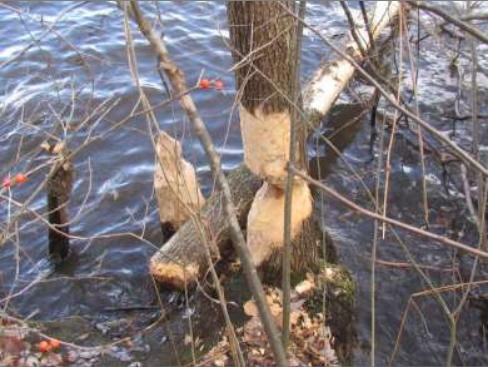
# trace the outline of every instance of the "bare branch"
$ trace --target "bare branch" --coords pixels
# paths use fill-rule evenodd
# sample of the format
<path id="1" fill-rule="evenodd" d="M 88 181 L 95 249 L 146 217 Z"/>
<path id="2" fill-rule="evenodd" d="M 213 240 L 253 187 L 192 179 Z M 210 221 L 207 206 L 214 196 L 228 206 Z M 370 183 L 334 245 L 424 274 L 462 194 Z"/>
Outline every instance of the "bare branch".
<path id="1" fill-rule="evenodd" d="M 475 27 L 457 18 L 452 16 L 439 8 L 431 5 L 424 1 L 420 2 L 409 2 L 410 5 L 427 11 L 435 14 L 443 18 L 450 23 L 455 25 L 478 39 L 484 43 L 488 43 L 488 36 L 481 31 Z"/>

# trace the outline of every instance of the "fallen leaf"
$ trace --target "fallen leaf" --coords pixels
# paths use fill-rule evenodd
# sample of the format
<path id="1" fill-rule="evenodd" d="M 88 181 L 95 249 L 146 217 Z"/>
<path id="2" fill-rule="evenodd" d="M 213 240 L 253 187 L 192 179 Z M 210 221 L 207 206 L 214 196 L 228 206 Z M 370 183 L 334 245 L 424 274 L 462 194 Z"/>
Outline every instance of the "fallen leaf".
<path id="1" fill-rule="evenodd" d="M 254 301 L 247 301 L 244 305 L 244 310 L 245 314 L 251 317 L 257 317 L 259 314 L 257 307 Z"/>

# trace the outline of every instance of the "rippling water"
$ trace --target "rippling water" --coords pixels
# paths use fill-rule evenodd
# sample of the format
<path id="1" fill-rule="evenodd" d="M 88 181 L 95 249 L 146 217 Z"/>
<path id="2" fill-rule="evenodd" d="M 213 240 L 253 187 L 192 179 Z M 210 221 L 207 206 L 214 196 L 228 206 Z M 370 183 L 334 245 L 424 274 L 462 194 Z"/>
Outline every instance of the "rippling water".
<path id="1" fill-rule="evenodd" d="M 75 157 L 76 179 L 69 210 L 75 218 L 70 230 L 79 238 L 72 241 L 75 256 L 55 274 L 29 288 L 32 281 L 42 280 L 51 269 L 45 261 L 47 250 L 45 225 L 28 213 L 19 220 L 19 235 L 7 243 L 0 253 L 0 287 L 2 296 L 28 288 L 12 304 L 22 316 L 35 312 L 36 319 L 47 320 L 75 315 L 101 317 L 104 308 L 126 305 L 144 305 L 154 301 L 154 293 L 146 268 L 147 261 L 161 242 L 157 213 L 152 195 L 153 152 L 146 123 L 143 117 L 136 117 L 80 151 Z M 30 170 L 45 162 L 45 155 L 32 153 L 47 136 L 69 137 L 71 147 L 76 148 L 90 134 L 101 134 L 130 113 L 139 97 L 128 69 L 123 15 L 113 2 L 6 2 L 0 8 L 0 64 L 7 63 L 0 68 L 0 110 L 3 114 L 0 126 L 0 175 Z M 232 62 L 226 43 L 228 35 L 224 3 L 217 2 L 162 2 L 157 5 L 144 2 L 143 7 L 160 21 L 170 53 L 186 74 L 189 84 L 195 83 L 200 75 L 220 78 L 225 84 L 224 92 L 196 91 L 193 96 L 222 156 L 225 170 L 233 168 L 242 160 L 240 135 L 234 108 L 234 79 L 230 69 Z M 323 215 L 326 224 L 335 237 L 344 261 L 358 279 L 358 342 L 356 364 L 367 364 L 370 339 L 370 309 L 369 260 L 373 226 L 370 221 L 350 215 L 332 201 L 326 200 Z M 458 82 L 448 74 L 448 60 L 456 54 L 453 43 L 431 38 L 421 44 L 419 87 L 422 115 L 450 134 L 453 122 L 445 116 L 452 114 Z M 379 266 L 376 288 L 378 364 L 385 364 L 392 352 L 401 317 L 410 295 L 426 287 L 413 270 Z M 444 363 L 449 336 L 447 324 L 433 298 L 418 299 L 419 312 L 411 310 L 397 359 L 397 363 L 431 365 Z M 420 173 L 416 148 L 409 144 L 414 139 L 406 133 L 398 136 L 393 168 L 390 214 L 408 222 L 421 225 Z M 452 226 L 451 235 L 458 233 L 460 241 L 475 243 L 474 227 L 465 221 L 466 213 L 461 201 L 449 197 L 443 190 L 440 169 L 428 158 L 429 195 L 432 207 L 441 209 L 432 213 L 434 229 L 442 233 L 446 219 Z M 212 181 L 202 148 L 191 133 L 189 124 L 177 105 L 155 110 L 159 126 L 182 140 L 186 158 L 195 164 L 206 194 L 212 190 Z M 480 312 L 468 306 L 459 324 L 459 362 L 469 365 L 488 364 L 486 342 L 480 335 Z M 445 249 L 433 243 L 401 233 L 417 261 L 439 269 L 428 271 L 436 285 L 456 283 Z M 165 90 L 155 69 L 156 61 L 150 47 L 131 23 L 141 84 L 154 105 L 166 98 Z M 369 185 L 373 189 L 376 160 L 370 161 L 368 121 L 363 120 L 356 136 L 343 143 L 344 155 Z M 310 2 L 308 21 L 340 44 L 347 28 L 338 3 Z M 367 205 L 366 197 L 341 160 L 332 163 L 327 155 L 328 174 L 327 183 L 352 194 L 363 205 Z M 328 50 L 316 36 L 306 30 L 303 54 L 303 79 L 328 55 Z M 391 261 L 406 261 L 404 251 L 388 236 L 380 245 L 379 259 Z M 43 180 L 47 169 L 41 169 L 22 187 L 11 193 L 18 202 L 25 201 Z M 485 46 L 479 46 L 480 101 L 486 101 L 488 54 Z M 91 117 L 82 129 L 77 129 L 95 108 L 103 103 L 109 105 L 119 100 L 101 123 Z M 187 325 L 183 311 L 177 311 L 168 324 L 175 334 L 184 335 Z M 469 122 L 457 123 L 454 139 L 465 145 Z M 44 212 L 45 198 L 42 192 L 30 199 L 29 209 Z M 465 86 L 469 85 L 469 56 L 459 58 Z M 3 223 L 14 210 L 1 200 L 0 215 Z M 152 353 L 169 364 L 174 357 Z M 155 332 L 161 340 L 167 331 L 159 330 Z M 216 316 L 204 321 L 209 325 L 218 320 Z M 486 145 L 487 134 L 484 128 L 482 140 Z M 433 19 L 423 16 L 422 20 L 428 24 Z M 136 233 L 140 239 L 125 234 Z M 461 104 L 463 111 L 470 106 Z M 173 296 L 168 293 L 165 302 Z"/>

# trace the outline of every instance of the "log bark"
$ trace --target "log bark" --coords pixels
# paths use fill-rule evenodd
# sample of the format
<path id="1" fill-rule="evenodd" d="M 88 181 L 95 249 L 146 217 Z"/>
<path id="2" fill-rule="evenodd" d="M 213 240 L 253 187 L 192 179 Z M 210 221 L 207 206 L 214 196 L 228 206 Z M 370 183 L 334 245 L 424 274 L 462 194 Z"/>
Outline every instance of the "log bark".
<path id="1" fill-rule="evenodd" d="M 311 122 L 316 123 L 324 117 L 334 104 L 341 93 L 347 86 L 354 76 L 355 68 L 349 61 L 342 57 L 340 57 L 333 61 L 326 63 L 316 70 L 306 87 L 303 94 L 305 111 Z M 361 49 L 369 51 L 382 32 L 396 17 L 400 8 L 400 1 L 382 2 L 376 2 L 374 12 L 369 18 L 370 20 L 369 25 L 373 39 L 374 40 L 370 40 L 369 33 L 366 28 L 359 19 L 355 19 L 357 38 L 362 42 L 359 46 L 351 35 L 345 46 L 348 55 L 358 62 L 363 61 L 365 55 L 361 54 Z"/>
<path id="2" fill-rule="evenodd" d="M 152 258 L 150 264 L 150 271 L 158 281 L 166 285 L 182 289 L 194 283 L 198 277 L 204 273 L 207 267 L 207 260 L 203 246 L 207 246 L 210 238 L 213 257 L 218 260 L 218 253 L 229 243 L 230 234 L 222 208 L 222 198 L 220 193 L 215 193 L 207 202 L 201 213 L 200 219 L 193 218 L 184 224 L 175 234 Z M 317 126 L 332 107 L 342 91 L 352 79 L 354 71 L 346 60 L 340 58 L 322 65 L 313 75 L 313 79 L 304 87 L 304 109 L 311 124 Z M 261 179 L 244 166 L 240 166 L 228 176 L 236 210 L 242 228 L 246 228 L 246 220 L 253 200 L 262 183 Z M 312 268 L 319 255 L 323 233 L 314 221 L 309 219 L 302 224 L 302 229 L 294 241 L 297 245 L 293 247 L 292 270 Z M 246 113 L 262 105 L 263 99 L 270 98 L 270 106 L 259 111 L 273 114 L 286 108 L 286 101 L 277 97 L 276 94 L 270 94 L 274 87 L 263 82 L 249 80 L 247 86 L 251 88 L 250 82 L 254 83 L 252 91 L 261 90 L 261 97 L 257 98 L 242 99 L 242 107 Z M 370 26 L 376 38 L 394 18 L 400 6 L 397 1 L 388 3 L 378 2 L 370 19 Z M 244 83 L 246 74 L 237 72 L 236 78 Z M 353 52 L 355 59 L 360 62 L 363 57 L 360 52 Z M 206 236 L 202 237 L 198 221 L 202 221 Z M 275 253 L 269 262 L 276 265 L 279 254 Z M 332 260 L 336 256 L 332 248 L 327 246 Z M 246 69 L 249 73 L 253 70 L 243 64 L 237 70 Z M 371 45 L 369 41 L 365 41 L 364 48 L 368 51 Z M 238 2 L 233 3 L 235 12 L 240 11 Z M 288 146 L 284 144 L 283 154 L 288 154 Z M 354 47 L 354 42 L 350 41 L 347 47 Z M 280 86 L 286 90 L 288 81 Z M 249 47 L 244 39 L 244 47 Z M 254 54 L 259 55 L 259 48 Z M 287 156 L 283 156 L 285 164 Z M 257 173 L 263 172 L 258 168 Z"/>

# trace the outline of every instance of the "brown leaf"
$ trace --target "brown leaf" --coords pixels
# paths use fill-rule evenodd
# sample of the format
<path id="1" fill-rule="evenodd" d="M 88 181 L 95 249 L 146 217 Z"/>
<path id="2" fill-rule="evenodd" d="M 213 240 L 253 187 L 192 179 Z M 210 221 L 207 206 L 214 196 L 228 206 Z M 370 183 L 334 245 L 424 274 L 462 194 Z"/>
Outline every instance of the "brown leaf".
<path id="1" fill-rule="evenodd" d="M 257 317 L 259 314 L 257 307 L 254 301 L 247 301 L 243 306 L 245 314 L 252 317 Z"/>
<path id="2" fill-rule="evenodd" d="M 314 282 L 307 279 L 301 282 L 295 286 L 295 290 L 298 294 L 299 296 L 304 297 L 312 293 L 315 288 L 315 284 Z"/>

